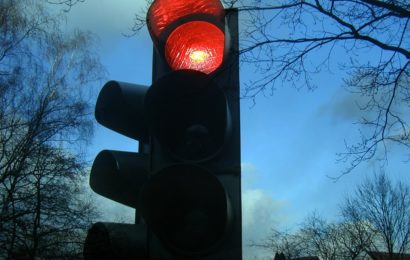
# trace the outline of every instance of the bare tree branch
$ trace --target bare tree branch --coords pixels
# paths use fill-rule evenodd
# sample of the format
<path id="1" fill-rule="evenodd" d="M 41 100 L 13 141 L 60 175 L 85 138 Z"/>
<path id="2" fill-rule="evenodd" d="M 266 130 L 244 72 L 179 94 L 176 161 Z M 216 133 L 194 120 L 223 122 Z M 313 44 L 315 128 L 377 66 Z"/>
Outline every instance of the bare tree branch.
<path id="1" fill-rule="evenodd" d="M 8 259 L 63 258 L 67 259 L 80 258 L 86 229 L 95 213 L 95 209 L 86 197 L 81 185 L 87 164 L 84 160 L 81 148 L 89 139 L 92 133 L 92 127 L 90 107 L 88 103 L 87 85 L 102 78 L 104 71 L 92 48 L 93 40 L 92 35 L 77 31 L 72 34 L 61 32 L 59 28 L 60 20 L 47 14 L 41 1 L 1 1 L 0 18 L 1 23 L 0 46 L 7 46 L 0 61 L 0 150 L 0 258 Z"/>

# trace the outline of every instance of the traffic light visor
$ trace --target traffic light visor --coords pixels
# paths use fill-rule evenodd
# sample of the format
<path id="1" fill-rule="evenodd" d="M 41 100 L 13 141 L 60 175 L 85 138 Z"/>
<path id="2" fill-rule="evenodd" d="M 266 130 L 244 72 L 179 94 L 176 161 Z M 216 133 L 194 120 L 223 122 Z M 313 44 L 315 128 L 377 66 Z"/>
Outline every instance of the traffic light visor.
<path id="1" fill-rule="evenodd" d="M 166 31 L 176 22 L 179 20 L 188 18 L 191 16 L 201 16 L 201 18 L 208 17 L 212 17 L 217 20 L 222 21 L 224 17 L 224 10 L 220 0 L 155 0 L 148 10 L 147 17 L 149 30 L 152 36 L 157 39 Z"/>
<path id="2" fill-rule="evenodd" d="M 145 112 L 143 106 L 143 101 L 148 88 L 147 86 L 140 85 L 116 81 L 108 81 L 102 88 L 99 94 L 95 108 L 95 117 L 98 122 L 104 126 L 128 137 L 138 140 L 146 140 L 148 137 L 148 130 L 145 124 Z"/>
<path id="3" fill-rule="evenodd" d="M 148 171 L 146 167 L 146 160 L 145 155 L 136 153 L 116 151 L 104 150 L 99 153 L 95 159 L 91 169 L 90 180 L 90 186 L 95 192 L 105 197 L 131 207 L 137 208 L 138 200 L 138 194 L 141 188 L 148 179 Z"/>

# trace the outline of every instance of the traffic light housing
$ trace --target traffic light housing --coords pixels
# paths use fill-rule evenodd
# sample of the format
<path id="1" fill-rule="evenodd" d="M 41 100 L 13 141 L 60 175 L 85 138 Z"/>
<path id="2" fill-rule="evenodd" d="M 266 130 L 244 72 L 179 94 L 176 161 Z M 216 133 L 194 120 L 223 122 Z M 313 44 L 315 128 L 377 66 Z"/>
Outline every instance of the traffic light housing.
<path id="1" fill-rule="evenodd" d="M 154 52 L 153 77 L 153 84 L 147 94 L 146 107 L 151 136 L 151 162 L 152 182 L 146 186 L 149 196 L 155 196 L 150 202 L 151 207 L 142 213 L 152 230 L 153 241 L 159 240 L 159 243 L 178 257 L 191 257 L 195 259 L 242 259 L 241 198 L 240 140 L 238 35 L 237 10 L 226 10 L 225 17 L 224 44 L 224 62 L 215 70 L 210 73 L 201 69 L 193 70 L 174 70 L 168 60 L 164 58 L 163 49 L 157 47 Z M 164 228 L 164 226 L 176 227 L 178 218 L 185 219 L 185 226 L 196 226 L 188 223 L 201 223 L 204 228 L 216 218 L 214 225 L 215 229 L 208 232 L 201 230 L 185 234 L 186 242 L 181 244 L 175 237 L 177 230 Z M 161 211 L 155 205 L 160 205 L 168 210 Z M 211 201 L 216 204 L 213 206 L 201 201 Z M 188 241 L 195 241 L 196 245 L 189 245 Z M 184 20 L 191 20 L 194 15 Z M 215 197 L 211 198 L 212 190 Z M 185 175 L 191 174 L 190 179 Z M 200 240 L 204 237 L 205 241 Z"/>
<path id="2" fill-rule="evenodd" d="M 155 44 L 153 64 L 153 83 L 150 87 L 113 81 L 108 82 L 102 89 L 97 100 L 95 116 L 98 122 L 115 131 L 139 141 L 139 153 L 104 150 L 96 157 L 91 171 L 90 184 L 93 190 L 103 196 L 136 209 L 136 224 L 97 223 L 90 229 L 85 243 L 84 256 L 89 259 L 106 255 L 127 259 L 242 259 L 241 212 L 240 127 L 239 114 L 239 76 L 237 14 L 236 10 L 221 11 L 220 1 L 182 1 L 156 0 L 153 5 L 163 3 L 179 3 L 180 7 L 188 2 L 198 4 L 203 3 L 202 9 L 191 14 L 178 13 L 154 39 L 155 32 L 150 32 Z M 223 33 L 223 47 L 207 52 L 209 48 L 193 50 L 182 50 L 192 61 L 202 63 L 198 66 L 186 65 L 186 59 L 181 59 L 183 67 L 177 66 L 166 56 L 168 39 L 181 26 L 198 22 L 211 24 Z M 213 57 L 215 51 L 222 54 L 220 63 L 205 62 L 206 58 Z M 195 35 L 184 43 L 194 42 L 194 47 L 205 45 L 195 43 Z M 153 20 L 148 13 L 148 22 Z M 150 12 L 156 11 L 151 5 Z M 200 52 L 207 54 L 201 58 Z M 218 10 L 213 13 L 207 10 Z"/>

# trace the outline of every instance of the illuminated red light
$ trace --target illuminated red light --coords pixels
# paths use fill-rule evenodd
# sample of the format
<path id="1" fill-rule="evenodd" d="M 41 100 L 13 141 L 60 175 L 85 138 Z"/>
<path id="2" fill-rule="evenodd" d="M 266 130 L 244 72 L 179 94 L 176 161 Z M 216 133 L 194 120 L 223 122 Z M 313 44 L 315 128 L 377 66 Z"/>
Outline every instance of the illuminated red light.
<path id="1" fill-rule="evenodd" d="M 148 28 L 155 45 L 162 55 L 164 55 L 169 67 L 173 70 L 190 69 L 200 71 L 209 74 L 213 72 L 220 67 L 223 61 L 225 45 L 224 22 L 224 10 L 220 0 L 155 0 L 149 9 L 147 16 Z"/>
<path id="2" fill-rule="evenodd" d="M 176 28 L 169 36 L 165 46 L 165 57 L 172 70 L 191 69 L 201 71 L 208 74 L 213 72 L 222 64 L 224 52 L 224 33 L 217 27 L 211 23 L 200 21 L 195 21 L 186 23 Z"/>

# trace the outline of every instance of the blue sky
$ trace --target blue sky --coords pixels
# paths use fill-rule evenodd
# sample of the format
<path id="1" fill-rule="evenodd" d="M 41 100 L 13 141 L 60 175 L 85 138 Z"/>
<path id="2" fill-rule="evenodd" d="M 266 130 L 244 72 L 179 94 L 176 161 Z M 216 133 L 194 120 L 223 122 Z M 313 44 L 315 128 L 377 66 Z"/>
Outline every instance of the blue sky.
<path id="1" fill-rule="evenodd" d="M 270 227 L 291 228 L 297 227 L 306 215 L 315 210 L 330 219 L 336 219 L 338 206 L 344 196 L 350 192 L 368 175 L 378 171 L 378 164 L 373 161 L 363 164 L 350 174 L 335 183 L 327 176 L 337 176 L 342 169 L 342 165 L 336 163 L 336 152 L 344 152 L 344 141 L 354 142 L 358 137 L 357 125 L 351 124 L 357 120 L 360 112 L 355 106 L 356 97 L 341 88 L 343 74 L 323 74 L 314 75 L 319 88 L 314 91 L 280 87 L 271 95 L 257 97 L 255 105 L 252 100 L 241 99 L 241 135 L 243 228 L 244 246 L 251 240 L 258 240 L 268 236 Z M 145 28 L 135 37 L 127 38 L 122 35 L 131 26 L 134 13 L 140 10 L 145 2 L 141 0 L 87 0 L 73 7 L 67 19 L 67 29 L 77 27 L 83 30 L 88 30 L 98 35 L 99 51 L 102 61 L 108 72 L 107 79 L 150 85 L 151 75 L 152 42 Z M 136 151 L 138 143 L 97 125 L 95 136 L 90 147 L 90 159 L 103 149 Z M 114 202 L 95 196 L 105 213 L 100 219 L 106 221 L 123 220 L 132 222 L 133 211 Z M 387 171 L 391 176 L 409 182 L 408 165 L 401 162 L 406 159 L 403 151 L 392 146 Z M 241 63 L 241 83 L 244 84 L 254 77 L 254 69 Z M 244 259 L 251 259 L 256 255 L 263 256 L 264 252 L 244 247 Z"/>

